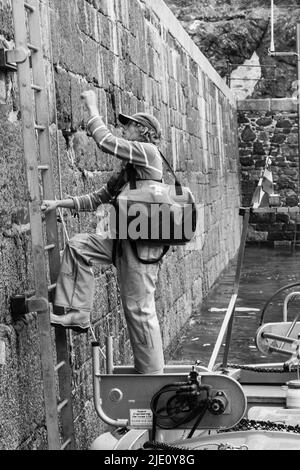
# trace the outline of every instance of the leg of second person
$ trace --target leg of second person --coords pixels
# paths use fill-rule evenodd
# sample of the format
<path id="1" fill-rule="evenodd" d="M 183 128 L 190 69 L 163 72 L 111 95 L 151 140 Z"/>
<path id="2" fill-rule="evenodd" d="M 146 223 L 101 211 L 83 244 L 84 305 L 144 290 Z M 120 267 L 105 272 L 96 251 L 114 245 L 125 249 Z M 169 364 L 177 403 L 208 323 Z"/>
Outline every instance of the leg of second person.
<path id="1" fill-rule="evenodd" d="M 117 266 L 121 297 L 127 324 L 128 331 L 134 356 L 134 362 L 135 368 L 138 373 L 149 374 L 154 374 L 163 373 L 164 363 L 164 357 L 160 327 L 156 313 L 155 302 L 155 291 L 159 265 L 155 264 L 146 265 L 139 262 L 133 253 L 129 242 L 124 240 L 122 243 L 123 247 L 123 253 L 121 257 L 117 259 Z"/>

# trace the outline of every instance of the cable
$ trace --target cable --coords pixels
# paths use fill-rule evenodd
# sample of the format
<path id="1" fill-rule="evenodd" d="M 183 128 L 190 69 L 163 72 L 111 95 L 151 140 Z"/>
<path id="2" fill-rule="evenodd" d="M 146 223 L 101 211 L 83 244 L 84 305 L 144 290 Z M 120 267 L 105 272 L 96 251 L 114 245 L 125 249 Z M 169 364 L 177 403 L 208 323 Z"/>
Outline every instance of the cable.
<path id="1" fill-rule="evenodd" d="M 194 379 L 187 382 L 177 382 L 166 385 L 156 392 L 152 398 L 150 403 L 150 407 L 153 414 L 152 434 L 151 437 L 152 441 L 155 441 L 156 427 L 158 426 L 162 429 L 174 429 L 195 419 L 196 420 L 189 434 L 189 438 L 193 435 L 204 415 L 208 407 L 209 400 L 208 397 L 210 386 L 208 385 L 201 386 L 197 381 L 195 375 Z M 159 401 L 163 396 L 165 399 L 159 407 Z M 176 392 L 169 397 L 165 397 L 166 394 L 170 394 Z M 203 392 L 207 395 L 203 398 Z"/>
<path id="2" fill-rule="evenodd" d="M 204 416 L 206 411 L 208 407 L 208 390 L 207 392 L 207 400 L 204 405 L 202 409 L 200 412 L 198 417 L 193 426 L 193 427 L 187 437 L 189 439 L 191 438 L 199 425 Z"/>

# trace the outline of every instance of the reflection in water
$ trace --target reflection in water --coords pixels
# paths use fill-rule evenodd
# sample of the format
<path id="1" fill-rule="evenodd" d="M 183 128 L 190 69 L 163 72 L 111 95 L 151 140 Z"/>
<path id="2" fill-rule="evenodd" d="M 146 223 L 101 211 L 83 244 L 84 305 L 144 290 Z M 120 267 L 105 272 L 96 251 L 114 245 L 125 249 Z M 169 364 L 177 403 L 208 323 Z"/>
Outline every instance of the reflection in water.
<path id="1" fill-rule="evenodd" d="M 228 361 L 241 364 L 246 363 L 283 362 L 287 360 L 286 356 L 279 355 L 274 353 L 266 356 L 256 349 L 255 342 L 255 335 L 258 328 L 261 316 L 261 310 L 267 300 L 281 287 L 300 281 L 300 251 L 291 252 L 287 249 L 259 248 L 252 246 L 248 246 L 245 251 L 234 323 Z M 234 282 L 236 263 L 236 259 L 224 271 L 216 282 L 202 306 L 199 312 L 194 313 L 189 320 L 178 347 L 171 360 L 195 363 L 194 360 L 200 360 L 202 365 L 207 365 L 215 344 L 232 292 Z M 283 300 L 288 293 L 295 290 L 300 291 L 300 285 L 277 295 L 266 310 L 264 323 L 282 321 L 283 313 Z M 288 320 L 293 320 L 296 314 L 300 312 L 300 298 L 290 302 L 288 310 Z M 222 357 L 220 355 L 217 362 L 221 362 Z"/>

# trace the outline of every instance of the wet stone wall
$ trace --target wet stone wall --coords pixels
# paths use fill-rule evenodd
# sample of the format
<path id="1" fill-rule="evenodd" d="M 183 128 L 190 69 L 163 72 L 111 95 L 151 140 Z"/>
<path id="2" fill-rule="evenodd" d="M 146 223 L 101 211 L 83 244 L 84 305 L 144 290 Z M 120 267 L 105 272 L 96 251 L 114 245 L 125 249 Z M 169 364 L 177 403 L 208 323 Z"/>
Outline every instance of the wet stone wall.
<path id="1" fill-rule="evenodd" d="M 162 0 L 48 0 L 39 0 L 49 107 L 49 117 L 56 196 L 79 195 L 99 188 L 121 164 L 118 160 L 103 153 L 86 134 L 86 117 L 80 101 L 80 92 L 93 88 L 98 95 L 99 109 L 109 127 L 115 134 L 120 135 L 117 117 L 119 112 L 128 114 L 140 111 L 152 112 L 160 121 L 163 129 L 162 150 L 177 172 L 180 180 L 191 187 L 198 205 L 199 225 L 196 238 L 189 246 L 171 250 L 160 267 L 156 303 L 166 352 L 188 317 L 199 305 L 221 271 L 236 253 L 240 238 L 238 162 L 235 100 L 223 81 L 186 34 Z M 1 195 L 0 218 L 1 223 L 0 240 L 0 449 L 42 449 L 47 447 L 36 313 L 23 318 L 11 318 L 10 297 L 33 289 L 30 237 L 22 143 L 21 118 L 16 74 L 0 72 L 0 189 Z M 74 335 L 70 333 L 70 357 L 72 365 L 73 399 L 77 446 L 81 449 L 87 449 L 94 438 L 106 428 L 96 414 L 93 403 L 90 335 Z M 131 351 L 116 281 L 116 270 L 110 266 L 95 269 L 96 291 L 92 316 L 93 327 L 103 347 L 107 333 L 114 336 L 114 363 L 131 364 Z M 0 42 L 7 47 L 14 47 L 10 0 L 1 0 L 0 5 Z M 81 214 L 77 219 L 66 211 L 65 218 L 69 236 L 79 232 L 95 232 L 97 220 L 94 214 Z M 172 181 L 166 172 L 166 181 Z"/>
<path id="2" fill-rule="evenodd" d="M 299 219 L 297 214 L 299 187 L 299 165 L 297 101 L 287 97 L 286 99 L 250 99 L 238 102 L 239 142 L 239 148 L 241 171 L 242 205 L 246 206 L 250 205 L 252 197 L 264 167 L 267 155 L 271 156 L 272 162 L 271 167 L 274 185 L 274 192 L 280 195 L 280 214 L 252 214 L 250 220 L 251 224 L 248 236 L 248 241 L 256 241 L 270 243 L 282 241 L 291 242 L 297 235 Z"/>

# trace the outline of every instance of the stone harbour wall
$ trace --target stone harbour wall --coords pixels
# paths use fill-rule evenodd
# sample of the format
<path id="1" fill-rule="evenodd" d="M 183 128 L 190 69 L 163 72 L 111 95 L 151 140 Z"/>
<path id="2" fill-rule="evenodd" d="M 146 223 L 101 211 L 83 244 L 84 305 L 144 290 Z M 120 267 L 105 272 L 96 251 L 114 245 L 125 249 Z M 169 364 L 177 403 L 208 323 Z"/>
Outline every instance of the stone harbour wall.
<path id="1" fill-rule="evenodd" d="M 189 246 L 171 249 L 160 268 L 156 298 L 156 302 L 166 353 L 191 313 L 197 309 L 222 270 L 235 255 L 239 246 L 241 222 L 238 213 L 240 200 L 236 105 L 234 97 L 223 81 L 192 41 L 165 4 L 159 0 L 40 0 L 44 61 L 48 87 L 50 129 L 57 198 L 87 193 L 99 187 L 121 166 L 118 160 L 103 153 L 86 134 L 86 117 L 80 101 L 80 92 L 91 88 L 97 93 L 100 111 L 112 132 L 121 135 L 117 117 L 119 112 L 129 114 L 141 111 L 153 113 L 161 122 L 163 130 L 162 150 L 176 171 L 182 183 L 191 187 L 198 206 L 199 220 L 197 236 Z M 34 289 L 26 185 L 24 169 L 20 109 L 16 74 L 0 72 L 0 186 L 1 196 L 0 219 L 1 223 L 0 238 L 0 449 L 43 449 L 47 447 L 36 314 L 12 319 L 10 308 L 10 297 Z M 93 400 L 91 352 L 91 335 L 76 335 L 70 332 L 70 358 L 72 367 L 73 399 L 77 447 L 86 450 L 94 438 L 106 429 L 95 412 Z M 92 320 L 96 335 L 104 347 L 106 334 L 114 336 L 114 363 L 119 364 L 132 364 L 131 351 L 117 285 L 115 269 L 109 265 L 95 268 L 96 288 Z M 77 219 L 65 210 L 64 218 L 70 236 L 80 232 L 95 232 L 97 221 L 95 214 L 80 214 Z M 10 0 L 1 0 L 0 5 L 0 44 L 13 48 L 13 32 Z M 173 181 L 166 171 L 166 181 Z"/>
<path id="2" fill-rule="evenodd" d="M 259 214 L 251 214 L 248 236 L 248 242 L 263 242 L 271 244 L 282 241 L 291 242 L 297 236 L 297 224 L 299 223 L 297 214 L 299 187 L 298 123 L 297 102 L 291 98 L 284 99 L 251 99 L 238 101 L 239 147 L 241 171 L 242 205 L 247 206 L 249 205 L 265 164 L 266 157 L 270 155 L 272 162 L 271 167 L 274 185 L 274 192 L 280 195 L 280 206 L 279 213 Z"/>

